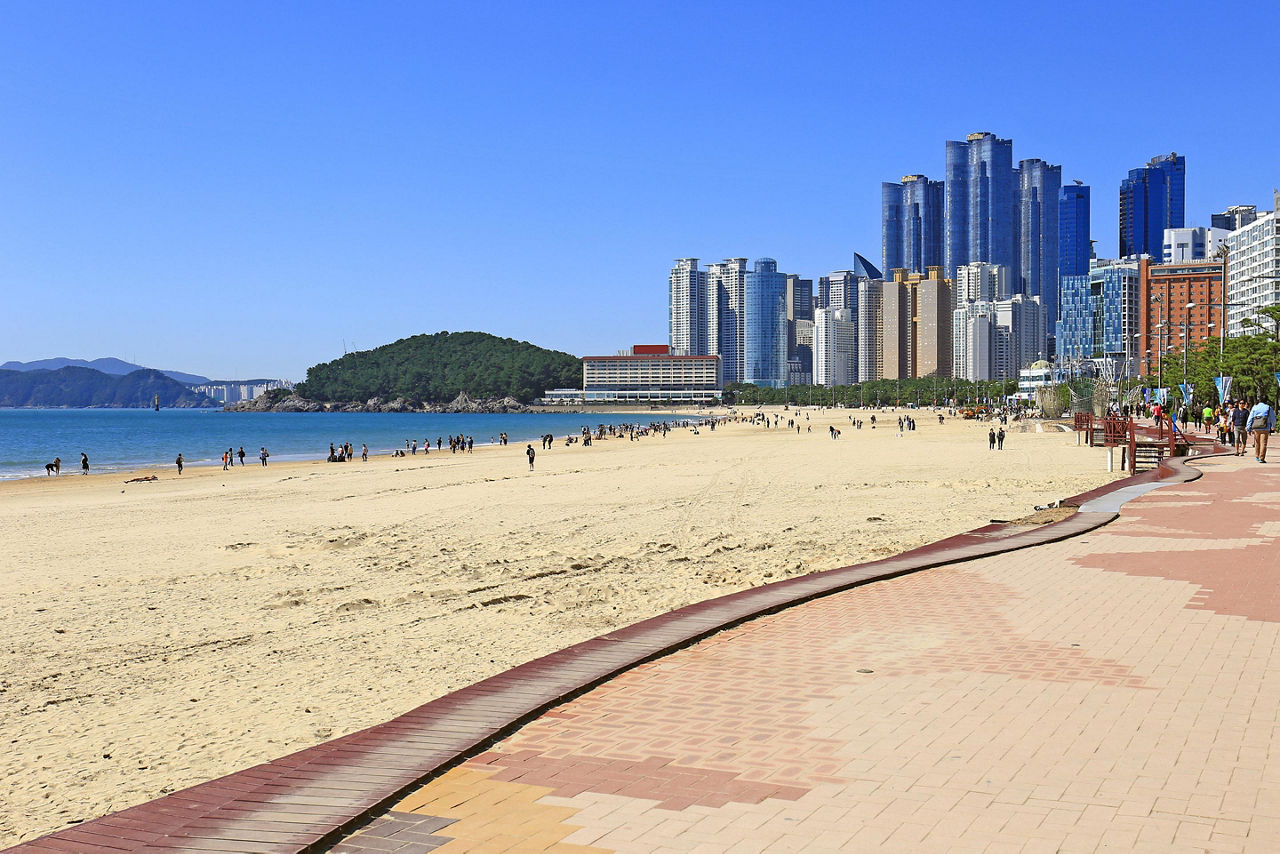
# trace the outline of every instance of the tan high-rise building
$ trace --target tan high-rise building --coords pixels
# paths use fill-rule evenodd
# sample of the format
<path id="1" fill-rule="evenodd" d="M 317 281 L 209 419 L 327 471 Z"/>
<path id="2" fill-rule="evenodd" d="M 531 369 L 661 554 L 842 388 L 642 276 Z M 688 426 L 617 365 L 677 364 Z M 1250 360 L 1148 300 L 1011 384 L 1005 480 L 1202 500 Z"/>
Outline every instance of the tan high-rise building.
<path id="1" fill-rule="evenodd" d="M 952 324 L 955 301 L 953 280 L 944 278 L 941 266 L 930 266 L 926 273 L 914 273 L 904 269 L 892 270 L 893 280 L 884 284 L 882 302 L 882 374 L 885 379 L 932 377 L 950 377 L 952 372 Z"/>

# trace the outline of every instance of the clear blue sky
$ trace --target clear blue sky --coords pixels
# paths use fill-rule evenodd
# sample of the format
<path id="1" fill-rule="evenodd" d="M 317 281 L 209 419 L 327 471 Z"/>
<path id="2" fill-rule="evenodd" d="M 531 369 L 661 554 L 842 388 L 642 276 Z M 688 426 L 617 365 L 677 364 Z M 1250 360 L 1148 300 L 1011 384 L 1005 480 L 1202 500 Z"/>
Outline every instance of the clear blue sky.
<path id="1" fill-rule="evenodd" d="M 782 270 L 812 277 L 849 266 L 854 250 L 876 261 L 880 256 L 879 184 L 916 171 L 941 179 L 944 140 L 982 129 L 1013 139 L 1015 158 L 1042 157 L 1093 187 L 1093 224 L 1101 255 L 1115 252 L 1117 188 L 1126 171 L 1165 151 L 1186 154 L 1188 223 L 1207 225 L 1210 213 L 1240 202 L 1271 209 L 1271 187 L 1280 183 L 1280 101 L 1274 78 L 1280 15 L 1274 2 L 1210 8 L 1201 3 L 777 3 L 77 2 L 0 0 L 0 318 L 0 360 L 108 356 L 219 377 L 302 376 L 309 365 L 420 332 L 482 330 L 584 355 L 667 339 L 667 273 L 674 258 L 775 257 Z"/>

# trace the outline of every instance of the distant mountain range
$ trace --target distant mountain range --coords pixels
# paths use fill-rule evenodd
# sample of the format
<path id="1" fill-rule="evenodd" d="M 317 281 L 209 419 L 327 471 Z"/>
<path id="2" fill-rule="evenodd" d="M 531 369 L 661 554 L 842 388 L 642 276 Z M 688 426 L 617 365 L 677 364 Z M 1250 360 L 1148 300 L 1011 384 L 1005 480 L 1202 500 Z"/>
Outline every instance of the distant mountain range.
<path id="1" fill-rule="evenodd" d="M 122 376 L 141 370 L 154 370 L 113 358 L 102 358 L 91 360 L 73 359 L 61 357 L 27 362 L 10 361 L 0 364 L 0 371 L 25 371 L 46 370 L 54 371 L 67 367 L 89 368 L 109 375 Z M 160 373 L 186 385 L 208 384 L 212 381 L 208 377 L 170 370 L 159 370 Z"/>
<path id="2" fill-rule="evenodd" d="M 66 366 L 55 370 L 35 369 L 20 371 L 0 369 L 0 407 L 69 408 L 149 408 L 157 401 L 163 408 L 219 406 L 219 402 L 158 371 L 143 368 L 123 375 L 115 375 L 80 366 Z"/>

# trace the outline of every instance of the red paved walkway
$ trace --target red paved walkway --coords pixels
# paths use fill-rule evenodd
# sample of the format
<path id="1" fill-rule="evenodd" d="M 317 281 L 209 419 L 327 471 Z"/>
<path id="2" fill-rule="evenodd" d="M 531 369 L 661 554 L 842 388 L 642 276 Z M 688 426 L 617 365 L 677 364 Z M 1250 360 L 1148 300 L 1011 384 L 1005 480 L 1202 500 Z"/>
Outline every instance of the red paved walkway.
<path id="1" fill-rule="evenodd" d="M 1022 533 L 997 528 L 958 538 L 928 552 L 754 590 L 623 630 L 459 692 L 385 725 L 23 846 L 25 851 L 551 851 L 555 852 L 928 851 L 1280 851 L 1280 763 L 1271 749 L 1280 732 L 1280 544 L 1280 469 L 1228 457 L 1204 462 L 1205 478 L 1152 491 L 1126 505 L 1120 520 L 1068 540 L 1049 540 L 1109 518 L 1104 512 L 1081 513 L 1068 525 Z M 1039 545 L 846 589 L 727 629 L 671 655 L 647 661 L 659 648 L 796 597 L 849 587 L 864 578 L 972 556 L 1013 542 Z M 380 803 L 392 808 L 345 838 L 325 835 Z M 486 736 L 522 714 L 529 722 L 477 754 Z M 415 787 L 413 783 L 458 753 L 473 757 Z M 575 697 L 576 685 L 600 685 Z"/>
<path id="2" fill-rule="evenodd" d="M 1158 490 L 1129 504 L 1119 521 L 1080 538 L 889 580 L 825 598 L 741 625 L 666 658 L 639 667 L 539 718 L 509 738 L 404 798 L 387 818 L 340 844 L 334 851 L 1020 851 L 1280 851 L 1280 763 L 1271 754 L 1280 721 L 1280 586 L 1280 469 L 1210 461 L 1203 480 Z M 402 838 L 387 822 L 412 817 L 449 821 L 425 845 Z"/>

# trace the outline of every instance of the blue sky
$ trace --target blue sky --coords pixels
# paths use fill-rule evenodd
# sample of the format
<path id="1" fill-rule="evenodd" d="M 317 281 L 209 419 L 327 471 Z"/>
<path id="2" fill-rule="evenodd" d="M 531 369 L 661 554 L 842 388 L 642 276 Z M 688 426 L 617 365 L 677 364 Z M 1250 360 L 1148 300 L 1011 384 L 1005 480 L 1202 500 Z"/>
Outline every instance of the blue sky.
<path id="1" fill-rule="evenodd" d="M 854 250 L 879 261 L 879 184 L 916 171 L 941 179 L 944 141 L 980 129 L 1014 139 L 1014 158 L 1042 157 L 1093 187 L 1093 234 L 1103 255 L 1115 252 L 1118 181 L 1153 155 L 1175 150 L 1187 157 L 1188 224 L 1207 225 L 1210 213 L 1241 202 L 1271 209 L 1271 187 L 1280 183 L 1280 101 L 1273 77 L 1280 17 L 1276 4 L 1106 3 L 834 3 L 434 3 L 422 2 L 122 3 L 0 0 L 0 291 L 0 360 L 107 356 L 218 377 L 281 376 L 297 380 L 315 363 L 421 332 L 482 330 L 584 355 L 667 338 L 667 273 L 674 258 L 775 257 L 781 270 L 814 277 L 849 266 Z"/>

